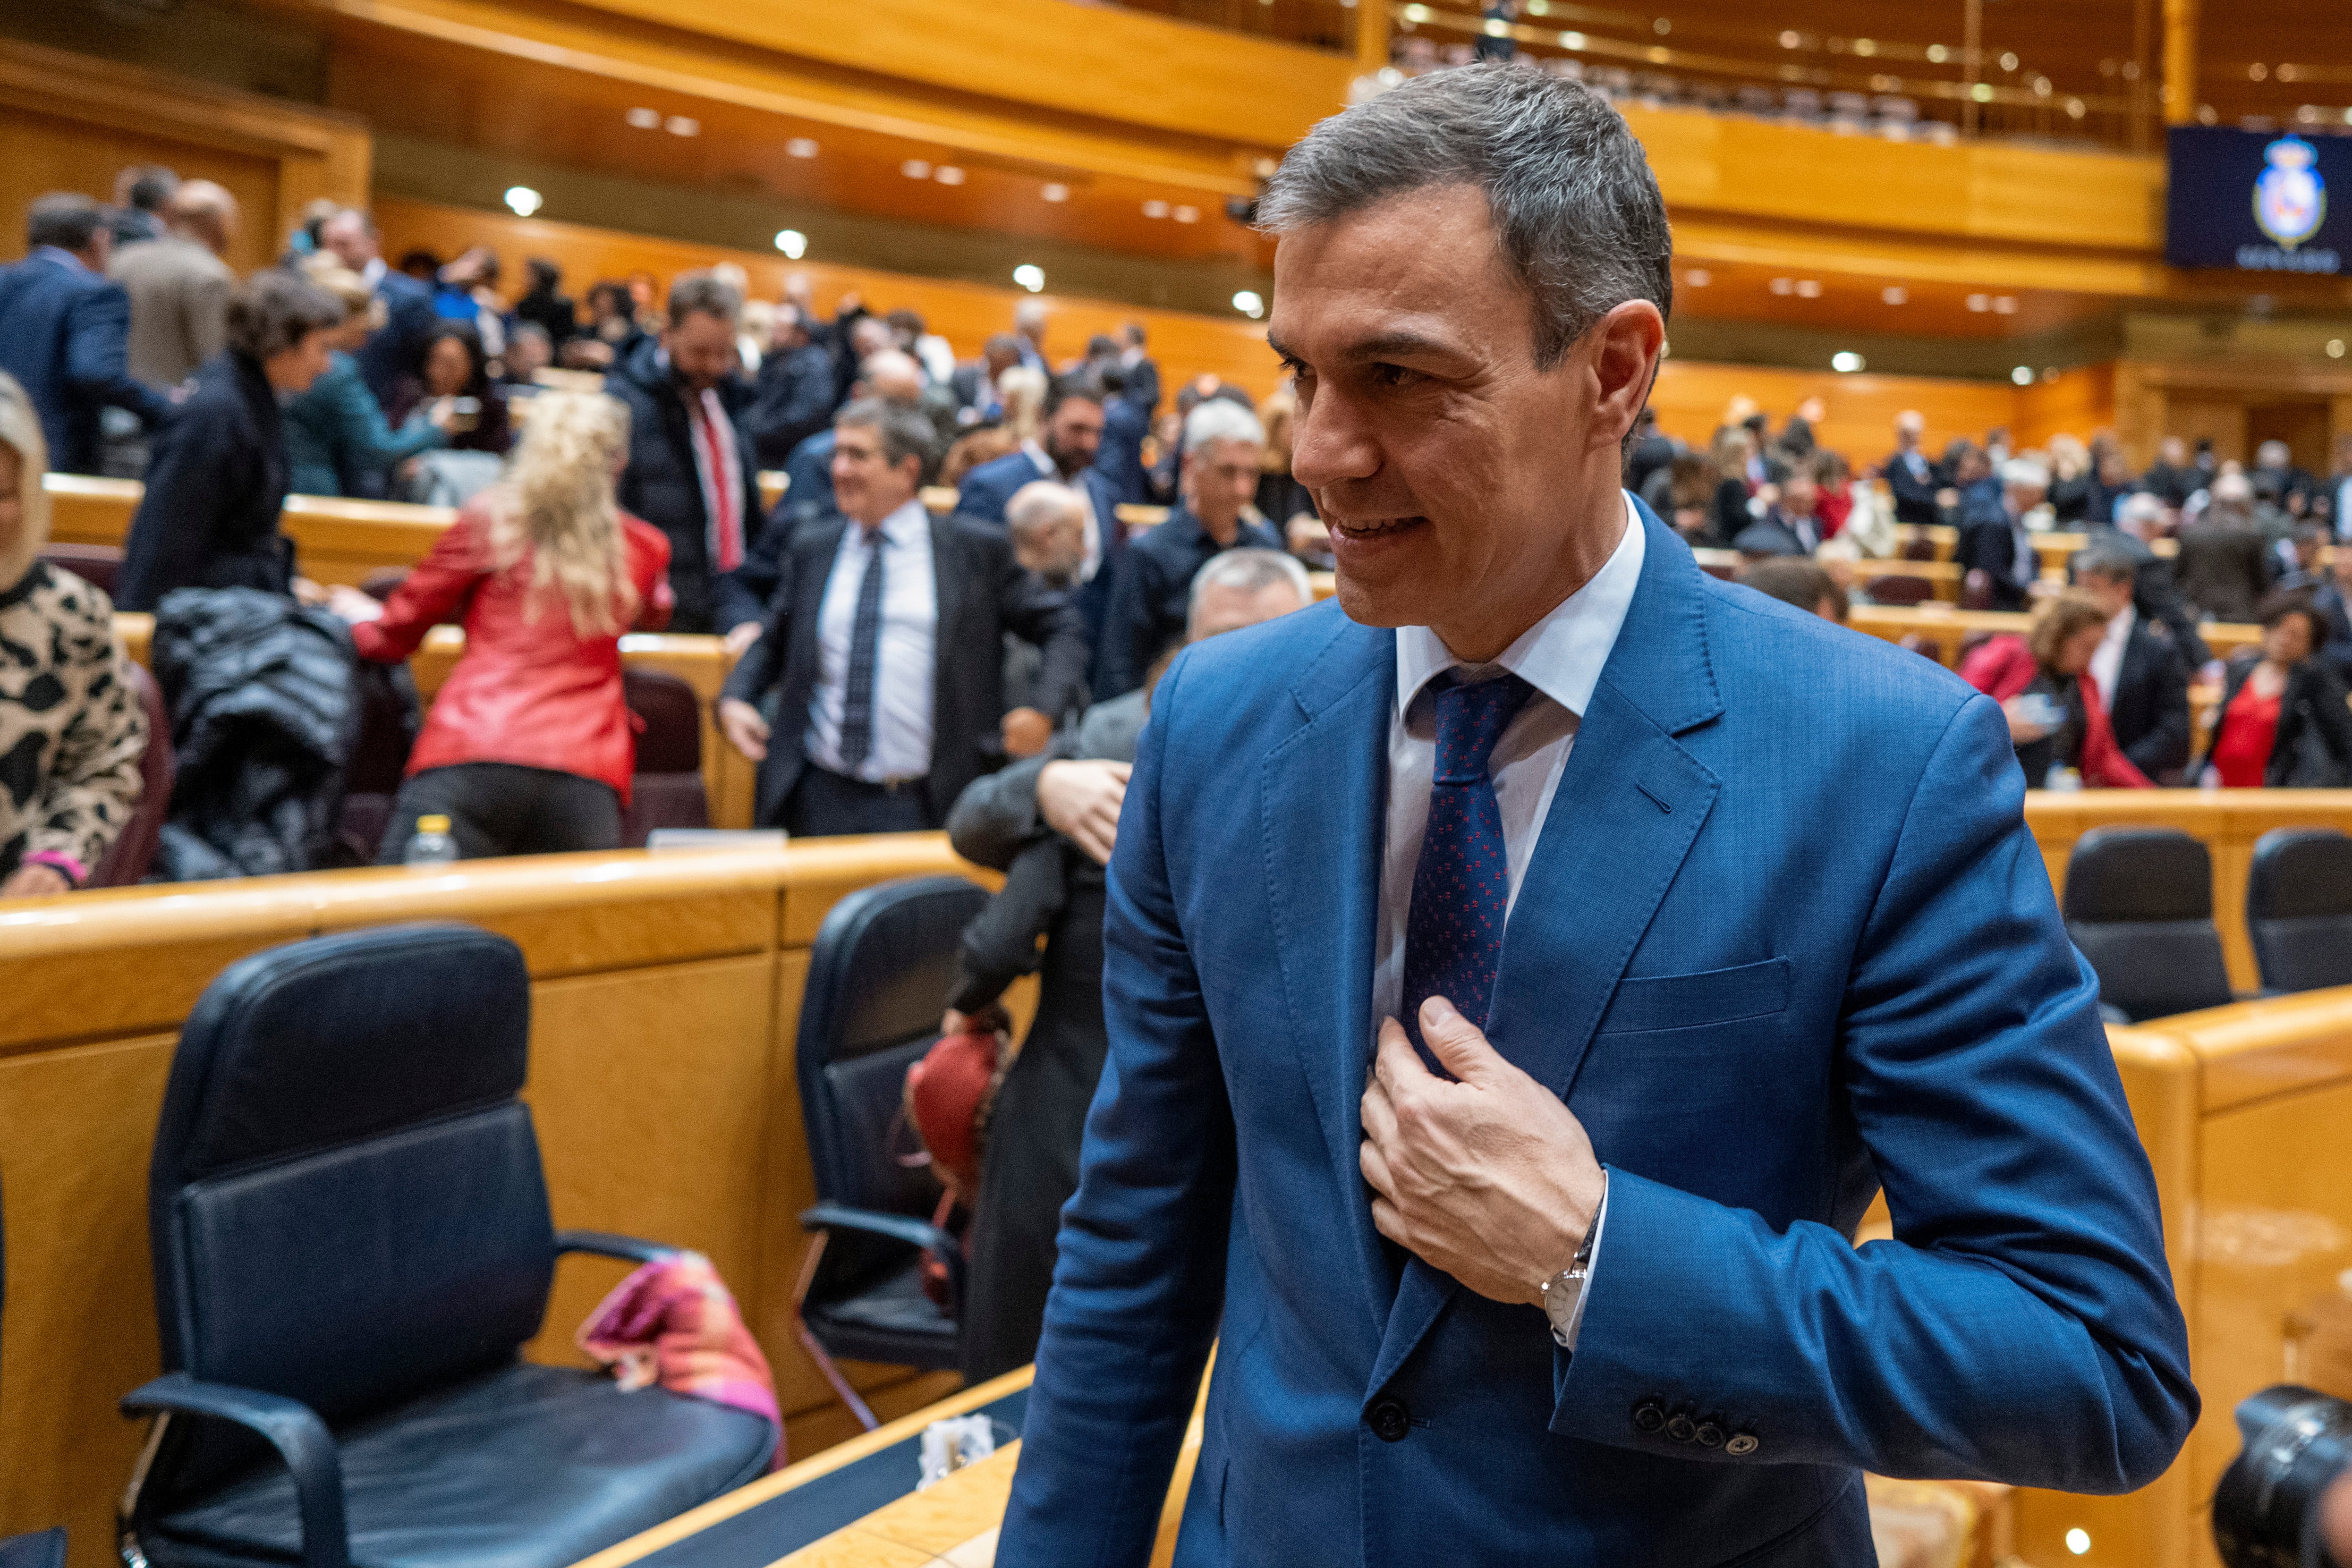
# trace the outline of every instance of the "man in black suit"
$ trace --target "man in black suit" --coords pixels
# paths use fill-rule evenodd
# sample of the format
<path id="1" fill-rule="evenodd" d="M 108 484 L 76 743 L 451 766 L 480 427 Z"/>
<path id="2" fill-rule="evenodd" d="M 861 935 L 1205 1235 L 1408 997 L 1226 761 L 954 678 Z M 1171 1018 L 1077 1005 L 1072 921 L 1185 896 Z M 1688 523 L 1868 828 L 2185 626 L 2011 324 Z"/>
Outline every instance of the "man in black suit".
<path id="1" fill-rule="evenodd" d="M 754 398 L 743 419 L 762 467 L 782 468 L 800 444 L 827 427 L 834 388 L 834 369 L 830 353 L 814 340 L 809 319 L 800 307 L 788 301 L 779 307 L 767 353 L 760 361 Z"/>
<path id="2" fill-rule="evenodd" d="M 2039 568 L 2025 518 L 2043 503 L 2051 482 L 2047 469 L 2029 459 L 2011 459 L 2000 471 L 2000 487 L 1996 496 L 1972 490 L 1964 501 L 1956 558 L 1972 586 L 1979 572 L 1990 592 L 1990 609 L 2010 612 L 2025 610 Z"/>
<path id="3" fill-rule="evenodd" d="M 1947 481 L 1921 448 L 1925 417 L 1914 410 L 1898 414 L 1895 423 L 1898 448 L 1884 465 L 1885 476 L 1894 497 L 1895 520 L 1902 524 L 1933 525 L 1942 520 L 1939 495 Z"/>
<path id="4" fill-rule="evenodd" d="M 2105 634 L 2088 672 L 2108 713 L 2116 743 L 2145 775 L 2161 783 L 2176 781 L 2189 760 L 2191 738 L 2187 666 L 2168 626 L 2141 616 L 2134 600 L 2138 566 L 2130 553 L 2104 540 L 2084 549 L 2074 562 L 2077 586 L 2111 615 Z"/>
<path id="5" fill-rule="evenodd" d="M 2182 593 L 2203 619 L 2242 623 L 2255 619 L 2255 607 L 2269 591 L 2276 574 L 2273 557 L 2254 521 L 2252 486 L 2242 474 L 2218 476 L 2210 487 L 2210 501 L 2200 518 L 2179 528 L 2175 578 Z"/>
<path id="6" fill-rule="evenodd" d="M 934 433 L 919 412 L 873 399 L 852 402 L 835 419 L 832 476 L 837 511 L 800 525 L 784 549 L 770 622 L 730 674 L 719 705 L 719 721 L 730 744 L 759 764 L 754 821 L 803 836 L 937 829 L 964 786 L 1002 762 L 1008 749 L 1035 749 L 1050 737 L 1045 716 L 1082 703 L 1087 650 L 1076 611 L 1017 563 L 1004 530 L 961 518 L 931 519 L 918 498 Z M 1043 651 L 1034 709 L 1004 710 L 1002 637 L 1008 631 Z M 772 689 L 777 694 L 772 725 L 759 707 Z"/>
<path id="7" fill-rule="evenodd" d="M 382 257 L 379 234 L 367 212 L 350 207 L 333 214 L 320 225 L 319 244 L 348 269 L 360 275 L 385 305 L 384 323 L 371 333 L 357 357 L 362 376 L 381 404 L 390 405 L 404 378 L 420 375 L 425 341 L 439 322 L 430 287 L 385 265 Z"/>

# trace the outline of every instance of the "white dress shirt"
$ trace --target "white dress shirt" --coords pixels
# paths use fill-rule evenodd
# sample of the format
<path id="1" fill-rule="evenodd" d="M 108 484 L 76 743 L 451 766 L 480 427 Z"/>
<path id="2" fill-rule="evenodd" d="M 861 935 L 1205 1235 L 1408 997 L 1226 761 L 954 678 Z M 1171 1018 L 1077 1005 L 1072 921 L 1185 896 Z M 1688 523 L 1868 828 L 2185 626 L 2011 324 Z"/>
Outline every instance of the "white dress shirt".
<path id="1" fill-rule="evenodd" d="M 857 601 L 872 551 L 866 529 L 853 521 L 845 529 L 828 576 L 818 620 L 819 671 L 803 745 L 807 758 L 831 771 L 879 784 L 927 776 L 931 765 L 938 601 L 929 517 L 919 498 L 888 514 L 880 524 L 885 570 L 872 711 L 872 745 L 864 761 L 855 770 L 843 765 L 839 746 Z"/>
<path id="2" fill-rule="evenodd" d="M 2108 622 L 2103 640 L 2093 658 L 2089 667 L 2103 711 L 2111 713 L 2113 697 L 2128 640 L 2136 622 L 2136 610 L 2128 604 Z"/>
<path id="3" fill-rule="evenodd" d="M 1428 819 L 1435 747 L 1434 698 L 1425 689 L 1435 676 L 1459 665 L 1472 680 L 1501 669 L 1517 674 L 1536 689 L 1498 740 L 1489 759 L 1505 842 L 1512 910 L 1570 755 L 1582 712 L 1586 710 L 1638 584 L 1645 552 L 1644 532 L 1628 498 L 1622 538 L 1601 570 L 1486 665 L 1465 666 L 1427 626 L 1397 629 L 1397 696 L 1389 736 L 1389 800 L 1373 972 L 1373 1025 L 1402 1013 L 1406 932 L 1414 873 Z M 1595 1224 L 1594 1268 L 1605 1207 Z"/>
<path id="4" fill-rule="evenodd" d="M 1101 526 L 1096 516 L 1091 497 L 1082 482 L 1064 477 L 1055 462 L 1034 438 L 1024 441 L 1020 450 L 1028 456 L 1041 478 L 1063 485 L 1077 497 L 1083 514 L 1083 560 L 1076 580 L 1080 583 L 1091 582 L 1100 569 L 1103 559 Z"/>

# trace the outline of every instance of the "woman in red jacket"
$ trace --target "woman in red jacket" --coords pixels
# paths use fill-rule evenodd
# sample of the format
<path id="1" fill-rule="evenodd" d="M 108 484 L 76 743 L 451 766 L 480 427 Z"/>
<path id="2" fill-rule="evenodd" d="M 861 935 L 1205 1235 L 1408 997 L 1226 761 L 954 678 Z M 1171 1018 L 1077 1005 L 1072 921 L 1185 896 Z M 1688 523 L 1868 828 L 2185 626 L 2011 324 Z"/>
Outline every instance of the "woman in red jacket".
<path id="1" fill-rule="evenodd" d="M 1969 683 L 2002 704 L 2019 760 L 2031 788 L 2042 788 L 2058 769 L 2074 769 L 2082 788 L 2155 788 L 2116 743 L 2106 712 L 2106 702 L 2089 669 L 2108 628 L 2109 613 L 2088 595 L 2072 590 L 2043 602 L 2026 637 L 1994 637 L 1966 658 L 1958 673 Z"/>
<path id="2" fill-rule="evenodd" d="M 614 482 L 628 454 L 628 413 L 604 394 L 545 392 L 538 398 L 506 479 L 470 504 L 380 611 L 362 593 L 336 591 L 361 656 L 385 664 L 407 660 L 435 624 L 462 617 L 467 649 L 432 705 L 379 851 L 380 862 L 399 862 L 421 816 L 446 816 L 460 858 L 618 848 L 635 761 L 635 723 L 625 703 L 619 637 L 632 626 L 656 630 L 669 616 L 668 540 L 659 530 L 617 508 Z"/>

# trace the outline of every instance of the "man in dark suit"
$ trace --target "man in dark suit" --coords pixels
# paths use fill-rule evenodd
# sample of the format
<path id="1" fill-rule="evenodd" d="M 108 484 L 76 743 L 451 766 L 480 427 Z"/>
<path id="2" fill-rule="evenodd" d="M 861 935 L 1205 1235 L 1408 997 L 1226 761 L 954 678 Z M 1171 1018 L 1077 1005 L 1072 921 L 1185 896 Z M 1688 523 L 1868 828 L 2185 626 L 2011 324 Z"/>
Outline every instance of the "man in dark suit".
<path id="1" fill-rule="evenodd" d="M 765 605 L 757 590 L 735 580 L 761 528 L 757 456 L 741 416 L 752 395 L 735 371 L 741 298 L 731 283 L 707 273 L 680 276 L 670 287 L 665 328 L 606 377 L 606 391 L 631 411 L 630 459 L 616 489 L 620 506 L 663 530 L 671 538 L 670 580 L 677 601 L 669 629 L 682 632 L 726 632 L 761 620 Z"/>
<path id="2" fill-rule="evenodd" d="M 2137 565 L 2130 552 L 2104 541 L 2085 549 L 2074 561 L 2076 584 L 2111 615 L 2107 631 L 2088 672 L 2107 711 L 2116 740 L 2143 774 L 2160 783 L 2175 782 L 2188 764 L 2192 735 L 2188 695 L 2189 669 L 2168 626 L 2141 615 L 2136 604 Z"/>
<path id="3" fill-rule="evenodd" d="M 1084 551 L 1073 600 L 1084 621 L 1090 651 L 1098 646 L 1118 569 L 1124 556 L 1126 537 L 1116 513 L 1121 498 L 1113 476 L 1099 462 L 1110 400 L 1098 386 L 1075 373 L 1057 379 L 1047 390 L 1040 437 L 1024 443 L 1020 449 L 972 469 L 964 476 L 955 507 L 958 515 L 983 522 L 1005 523 L 1010 498 L 1040 478 L 1058 481 L 1078 495 L 1085 504 Z"/>
<path id="4" fill-rule="evenodd" d="M 1942 519 L 1938 494 L 1945 487 L 1945 479 L 1923 451 L 1924 416 L 1914 410 L 1898 414 L 1895 423 L 1897 448 L 1885 465 L 1885 475 L 1894 498 L 1895 521 L 1904 524 L 1935 525 Z"/>
<path id="5" fill-rule="evenodd" d="M 2044 502 L 2050 481 L 2048 470 L 2036 462 L 2020 458 L 2003 465 L 1997 494 L 1973 488 L 1965 495 L 1955 558 L 1966 575 L 1963 582 L 1972 587 L 1980 581 L 1990 593 L 1990 608 L 2010 612 L 2023 611 L 2030 598 L 2030 586 L 2039 575 L 2039 564 L 2025 518 Z"/>
<path id="6" fill-rule="evenodd" d="M 360 275 L 385 305 L 384 323 L 373 331 L 356 357 L 363 377 L 381 404 L 391 405 L 404 378 L 421 375 L 424 349 L 439 320 L 430 286 L 386 266 L 381 253 L 380 235 L 371 217 L 363 209 L 347 208 L 324 220 L 319 230 L 319 244 L 349 269 Z"/>
<path id="7" fill-rule="evenodd" d="M 830 353 L 814 340 L 808 319 L 799 306 L 787 302 L 779 306 L 768 353 L 761 361 L 752 402 L 743 419 L 762 467 L 783 467 L 796 447 L 828 426 L 834 387 L 834 371 Z"/>
<path id="8" fill-rule="evenodd" d="M 2352 547 L 2338 546 L 2331 559 L 2329 568 L 2313 594 L 2313 601 L 2326 624 L 2320 653 L 2347 680 L 2352 680 Z"/>
<path id="9" fill-rule="evenodd" d="M 1852 1568 L 1875 1562 L 1862 1472 L 1963 1475 L 2070 1491 L 2127 1492 L 2168 1469 L 2200 1414 L 2154 1182 L 2099 1019 L 2097 978 L 2071 945 L 2023 812 L 2024 782 L 2001 711 L 1934 664 L 1703 574 L 1678 538 L 1621 488 L 1622 448 L 1662 355 L 1673 275 L 1667 214 L 1639 145 L 1605 99 L 1540 72 L 1475 67 L 1422 75 L 1318 125 L 1284 160 L 1258 209 L 1278 241 L 1269 344 L 1301 373 L 1295 472 L 1321 502 L 1338 561 L 1337 600 L 1186 649 L 1157 685 L 1117 827 L 1103 932 L 1108 1054 L 1058 1252 L 997 1562 L 1137 1565 L 1150 1557 L 1213 1340 L 1221 1343 L 1174 1555 L 1185 1567 L 1415 1568 L 1427 1563 Z M 1853 1228 L 1884 1184 L 1895 1234 L 1857 1249 Z"/>
<path id="10" fill-rule="evenodd" d="M 835 435 L 829 412 L 827 424 L 795 446 L 784 465 L 788 484 L 778 511 L 793 527 L 835 510 L 830 472 Z M 851 385 L 852 402 L 871 397 L 920 412 L 925 388 L 921 368 L 912 355 L 887 347 L 870 354 L 859 366 Z M 747 578 L 757 579 L 772 572 L 772 552 L 763 538 L 747 569 Z M 778 536 L 777 544 L 791 532 L 788 527 Z"/>
<path id="11" fill-rule="evenodd" d="M 1145 328 L 1133 321 L 1123 324 L 1117 336 L 1120 344 L 1119 363 L 1123 375 L 1123 395 L 1139 408 L 1147 417 L 1155 411 L 1161 394 L 1161 378 L 1159 367 L 1147 352 Z"/>
<path id="12" fill-rule="evenodd" d="M 1004 529 L 960 518 L 932 519 L 918 498 L 934 434 L 918 412 L 872 398 L 851 403 L 835 419 L 832 486 L 840 510 L 798 526 L 784 548 L 770 621 L 728 679 L 718 717 L 730 742 L 758 764 L 754 821 L 803 836 L 937 829 L 964 786 L 1002 762 L 1014 739 L 1033 750 L 1050 738 L 1045 713 L 1062 713 L 1082 699 L 1087 650 L 1076 610 L 1017 563 Z M 1034 710 L 1006 711 L 1003 696 L 1003 636 L 1008 631 L 1043 651 Z M 772 690 L 776 695 L 772 723 L 760 710 Z"/>
<path id="13" fill-rule="evenodd" d="M 1004 371 L 1022 363 L 1021 340 L 1012 333 L 996 333 L 986 339 L 980 357 L 959 366 L 950 377 L 950 387 L 964 423 L 980 423 L 1000 420 L 1004 409 L 995 383 Z"/>
<path id="14" fill-rule="evenodd" d="M 37 197 L 27 214 L 27 257 L 0 271 L 0 368 L 17 380 L 39 416 L 54 471 L 97 474 L 102 407 L 126 408 L 151 429 L 167 416 L 171 406 L 161 394 L 132 378 L 128 370 L 129 297 L 105 276 L 112 243 L 107 211 L 93 199 L 74 193 Z"/>
<path id="15" fill-rule="evenodd" d="M 2210 487 L 2210 501 L 2201 517 L 2179 529 L 2175 580 L 2181 593 L 2202 619 L 2234 623 L 2250 622 L 2276 575 L 2274 558 L 2253 519 L 2253 488 L 2242 474 L 2217 476 Z"/>

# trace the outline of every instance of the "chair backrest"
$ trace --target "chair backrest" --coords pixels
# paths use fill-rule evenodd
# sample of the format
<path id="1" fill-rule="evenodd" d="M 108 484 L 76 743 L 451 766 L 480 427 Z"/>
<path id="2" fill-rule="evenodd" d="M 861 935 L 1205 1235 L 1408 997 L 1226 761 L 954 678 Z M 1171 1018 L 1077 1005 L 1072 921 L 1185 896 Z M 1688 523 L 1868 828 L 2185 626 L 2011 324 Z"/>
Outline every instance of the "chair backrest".
<path id="1" fill-rule="evenodd" d="M 2333 829 L 2279 829 L 2263 834 L 2254 847 L 2249 875 L 2246 915 L 2249 933 L 2263 986 L 2273 990 L 2294 991 L 2352 984 L 2352 839 Z"/>
<path id="2" fill-rule="evenodd" d="M 355 1417 L 509 1360 L 541 1325 L 556 1256 L 550 1209 L 530 1116 L 516 1097 L 526 1077 L 530 994 L 523 957 L 511 941 L 471 926 L 434 925 L 382 927 L 268 948 L 230 967 L 207 988 L 188 1019 L 173 1059 L 151 1166 L 149 1218 L 164 1368 L 284 1395 L 307 1403 L 331 1422 Z"/>
<path id="3" fill-rule="evenodd" d="M 702 716 L 699 700 L 689 683 L 663 671 L 625 670 L 625 697 L 630 710 L 643 726 L 636 738 L 636 758 L 630 801 L 623 816 L 623 846 L 641 849 L 654 831 L 668 828 L 703 829 L 710 826 L 708 790 L 701 770 Z"/>
<path id="4" fill-rule="evenodd" d="M 134 663 L 129 665 L 131 684 L 146 721 L 147 737 L 141 761 L 142 792 L 130 818 L 90 875 L 88 885 L 97 887 L 129 885 L 139 883 L 152 865 L 170 809 L 174 767 L 171 724 L 160 687 L 146 668 Z"/>
<path id="5" fill-rule="evenodd" d="M 1916 606 L 1934 597 L 1933 584 L 1925 579 L 1904 575 L 1881 575 L 1869 580 L 1864 591 L 1875 603 L 1895 606 Z"/>
<path id="6" fill-rule="evenodd" d="M 70 571 L 113 598 L 124 553 L 119 547 L 52 541 L 41 549 L 39 558 L 49 565 Z"/>
<path id="7" fill-rule="evenodd" d="M 898 1137 L 906 1071 L 939 1039 L 938 1027 L 953 982 L 961 932 L 989 899 L 985 890 L 960 877 L 934 876 L 886 883 L 855 893 L 835 905 L 820 926 L 812 951 L 797 1035 L 797 1071 L 810 1155 L 819 1197 L 868 1209 L 929 1217 L 941 1189 L 927 1166 L 909 1166 L 901 1157 L 912 1136 Z"/>
<path id="8" fill-rule="evenodd" d="M 2102 1000 L 2121 1009 L 2134 1022 L 2228 1004 L 2233 1000 L 2219 933 L 2212 920 L 2210 855 L 2203 842 L 2173 829 L 2098 828 L 2083 835 L 2070 855 L 2063 904 L 2068 932 L 2100 977 Z"/>

